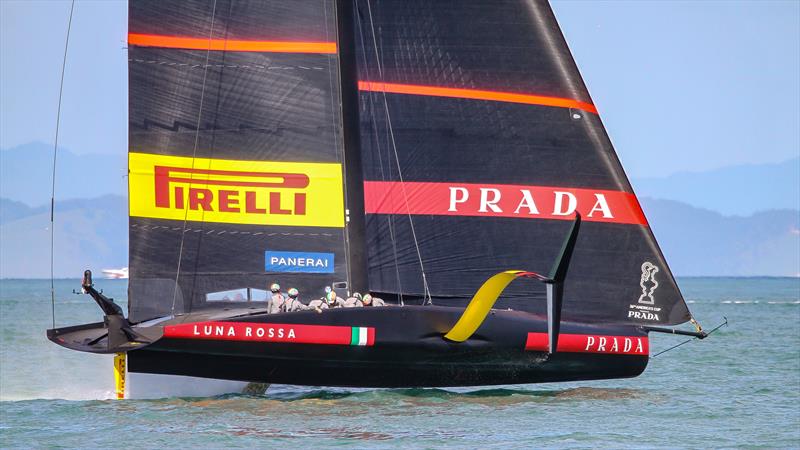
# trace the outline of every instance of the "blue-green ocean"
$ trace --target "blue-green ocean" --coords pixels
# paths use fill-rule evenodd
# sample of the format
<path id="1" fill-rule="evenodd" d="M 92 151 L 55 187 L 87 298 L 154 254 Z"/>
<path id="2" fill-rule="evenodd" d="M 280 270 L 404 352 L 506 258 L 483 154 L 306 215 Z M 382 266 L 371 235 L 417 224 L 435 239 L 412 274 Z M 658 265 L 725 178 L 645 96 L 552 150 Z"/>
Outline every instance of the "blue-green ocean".
<path id="1" fill-rule="evenodd" d="M 697 319 L 708 329 L 727 317 L 731 324 L 704 341 L 694 341 L 653 359 L 644 374 L 634 379 L 558 384 L 524 385 L 455 389 L 337 389 L 272 385 L 263 396 L 231 395 L 201 398 L 176 397 L 153 400 L 113 400 L 112 357 L 68 351 L 46 341 L 45 329 L 51 327 L 50 280 L 0 280 L 0 447 L 157 448 L 298 447 L 531 448 L 800 448 L 800 278 L 685 278 L 678 281 Z M 71 294 L 79 280 L 56 281 L 56 324 L 62 326 L 100 320 L 100 311 L 89 297 Z M 96 284 L 124 304 L 126 287 L 125 280 L 104 280 Z M 653 334 L 651 348 L 652 354 L 683 341 L 682 337 Z"/>

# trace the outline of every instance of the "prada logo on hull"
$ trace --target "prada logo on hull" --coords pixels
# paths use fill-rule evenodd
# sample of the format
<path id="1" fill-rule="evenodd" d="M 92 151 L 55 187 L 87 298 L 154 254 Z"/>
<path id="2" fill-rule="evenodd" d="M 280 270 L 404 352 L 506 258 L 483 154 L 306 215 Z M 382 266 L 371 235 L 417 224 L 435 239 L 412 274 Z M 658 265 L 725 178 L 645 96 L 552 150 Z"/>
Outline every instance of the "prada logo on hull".
<path id="1" fill-rule="evenodd" d="M 580 353 L 591 353 L 637 355 L 647 356 L 649 352 L 649 342 L 647 336 L 625 336 L 603 335 L 559 334 L 557 352 Z M 548 351 L 548 333 L 528 333 L 525 350 Z"/>

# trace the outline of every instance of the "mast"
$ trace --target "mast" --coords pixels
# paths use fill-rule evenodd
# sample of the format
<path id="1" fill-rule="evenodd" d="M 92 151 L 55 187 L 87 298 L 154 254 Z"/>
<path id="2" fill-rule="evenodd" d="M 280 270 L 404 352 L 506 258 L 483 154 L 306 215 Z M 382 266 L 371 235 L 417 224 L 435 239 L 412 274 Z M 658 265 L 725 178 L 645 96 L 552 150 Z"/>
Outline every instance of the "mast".
<path id="1" fill-rule="evenodd" d="M 346 251 L 348 255 L 348 289 L 352 292 L 356 290 L 368 290 L 367 261 L 365 238 L 365 223 L 362 164 L 361 160 L 358 83 L 355 52 L 354 27 L 353 23 L 354 15 L 352 0 L 336 0 L 337 28 L 337 36 L 339 56 L 339 78 L 341 90 L 342 129 L 344 148 L 344 162 L 345 206 L 348 213 L 346 228 Z"/>

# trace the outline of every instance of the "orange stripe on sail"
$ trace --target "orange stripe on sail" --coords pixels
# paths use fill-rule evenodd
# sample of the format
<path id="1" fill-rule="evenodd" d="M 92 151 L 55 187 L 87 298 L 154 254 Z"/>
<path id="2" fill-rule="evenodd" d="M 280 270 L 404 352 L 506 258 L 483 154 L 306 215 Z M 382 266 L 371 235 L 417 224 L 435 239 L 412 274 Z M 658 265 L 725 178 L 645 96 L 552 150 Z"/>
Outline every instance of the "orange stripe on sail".
<path id="1" fill-rule="evenodd" d="M 363 91 L 382 92 L 402 94 L 457 98 L 506 102 L 579 109 L 591 113 L 598 114 L 597 108 L 593 104 L 576 100 L 556 97 L 493 91 L 469 89 L 387 83 L 368 81 L 359 81 L 359 89 Z"/>
<path id="2" fill-rule="evenodd" d="M 337 50 L 335 42 L 305 42 L 283 41 L 262 41 L 215 39 L 170 36 L 129 33 L 128 38 L 128 44 L 136 46 L 199 50 L 251 52 L 288 53 L 312 53 L 335 54 Z"/>

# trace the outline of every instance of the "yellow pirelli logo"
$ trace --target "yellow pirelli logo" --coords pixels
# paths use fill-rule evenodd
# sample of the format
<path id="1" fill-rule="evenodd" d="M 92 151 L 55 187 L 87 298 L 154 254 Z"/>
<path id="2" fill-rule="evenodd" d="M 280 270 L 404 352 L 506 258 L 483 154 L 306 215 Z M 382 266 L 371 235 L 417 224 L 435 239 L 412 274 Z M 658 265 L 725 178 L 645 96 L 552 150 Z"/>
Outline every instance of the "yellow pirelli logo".
<path id="1" fill-rule="evenodd" d="M 341 165 L 337 163 L 301 163 L 227 160 L 157 155 L 141 153 L 129 153 L 130 216 L 140 217 L 205 222 L 290 226 L 344 227 L 342 174 Z"/>

